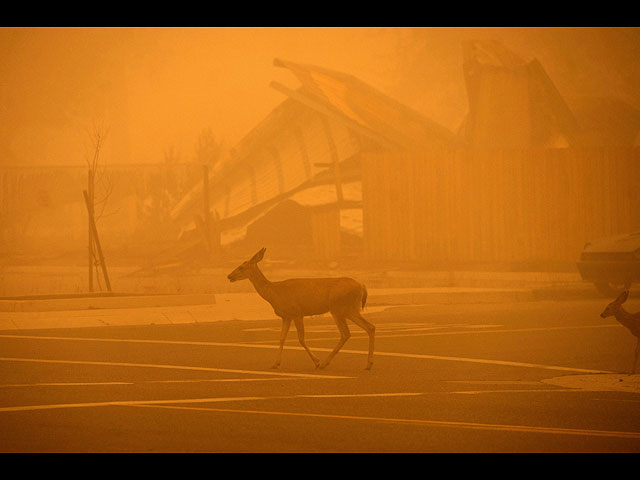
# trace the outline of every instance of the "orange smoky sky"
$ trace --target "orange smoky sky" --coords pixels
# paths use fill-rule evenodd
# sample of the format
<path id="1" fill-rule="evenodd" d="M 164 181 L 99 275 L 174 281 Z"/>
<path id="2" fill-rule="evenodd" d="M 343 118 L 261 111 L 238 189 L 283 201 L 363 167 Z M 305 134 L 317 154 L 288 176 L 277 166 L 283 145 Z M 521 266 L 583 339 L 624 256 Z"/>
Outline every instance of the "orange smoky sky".
<path id="1" fill-rule="evenodd" d="M 0 28 L 0 164 L 5 165 L 81 165 L 87 160 L 87 132 L 97 123 L 110 129 L 104 159 L 110 163 L 162 163 L 166 152 L 172 148 L 180 162 L 192 162 L 199 132 L 208 128 L 223 145 L 230 148 L 284 99 L 282 94 L 268 86 L 272 79 L 296 88 L 296 80 L 286 72 L 273 66 L 274 57 L 313 64 L 351 74 L 454 131 L 466 113 L 467 101 L 462 71 L 462 40 L 486 38 L 499 39 L 524 58 L 538 57 L 563 94 L 614 95 L 640 109 L 639 32 L 638 28 L 500 28 L 291 27 L 131 28 L 16 28 Z"/>

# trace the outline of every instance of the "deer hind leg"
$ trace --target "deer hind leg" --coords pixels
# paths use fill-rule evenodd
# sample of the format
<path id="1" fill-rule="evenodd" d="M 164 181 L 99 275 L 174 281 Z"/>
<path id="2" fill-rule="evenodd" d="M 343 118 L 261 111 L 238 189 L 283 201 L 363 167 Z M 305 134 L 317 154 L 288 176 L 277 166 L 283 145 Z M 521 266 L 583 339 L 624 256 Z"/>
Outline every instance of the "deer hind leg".
<path id="1" fill-rule="evenodd" d="M 303 317 L 299 317 L 294 319 L 295 325 L 297 331 L 298 337 L 300 343 L 309 355 L 314 364 L 316 368 L 320 368 L 320 361 L 318 357 L 310 350 L 306 344 L 304 337 L 304 330 Z"/>
<path id="2" fill-rule="evenodd" d="M 282 318 L 282 326 L 281 331 L 279 348 L 277 353 L 277 357 L 275 362 L 271 368 L 275 369 L 279 368 L 281 361 L 283 348 L 291 323 L 291 318 Z"/>
<path id="3" fill-rule="evenodd" d="M 336 346 L 333 350 L 320 365 L 320 368 L 324 368 L 329 365 L 331 361 L 350 337 L 350 331 L 345 318 L 346 318 L 342 313 L 336 312 L 331 312 L 332 315 L 340 332 L 341 337 Z"/>
<path id="4" fill-rule="evenodd" d="M 348 318 L 364 330 L 365 330 L 369 337 L 369 346 L 367 362 L 366 370 L 370 370 L 372 366 L 373 362 L 374 345 L 375 335 L 375 326 L 366 320 L 360 313 L 357 309 L 349 312 Z"/>

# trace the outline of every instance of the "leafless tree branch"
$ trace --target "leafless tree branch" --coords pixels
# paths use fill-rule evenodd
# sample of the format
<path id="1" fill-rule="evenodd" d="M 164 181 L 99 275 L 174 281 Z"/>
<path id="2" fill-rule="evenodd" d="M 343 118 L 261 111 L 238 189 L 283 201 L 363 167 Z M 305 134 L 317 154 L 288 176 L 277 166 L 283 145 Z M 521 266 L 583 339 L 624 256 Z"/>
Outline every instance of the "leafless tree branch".
<path id="1" fill-rule="evenodd" d="M 92 147 L 92 153 L 87 155 L 86 162 L 88 167 L 93 173 L 93 204 L 94 212 L 96 206 L 100 206 L 100 212 L 94 215 L 94 219 L 96 222 L 103 217 L 107 202 L 113 191 L 113 183 L 111 178 L 106 171 L 106 162 L 100 162 L 100 154 L 108 137 L 109 129 L 103 122 L 98 123 L 94 118 L 91 130 L 86 130 Z M 101 192 L 101 198 L 97 200 L 95 185 L 100 186 Z"/>

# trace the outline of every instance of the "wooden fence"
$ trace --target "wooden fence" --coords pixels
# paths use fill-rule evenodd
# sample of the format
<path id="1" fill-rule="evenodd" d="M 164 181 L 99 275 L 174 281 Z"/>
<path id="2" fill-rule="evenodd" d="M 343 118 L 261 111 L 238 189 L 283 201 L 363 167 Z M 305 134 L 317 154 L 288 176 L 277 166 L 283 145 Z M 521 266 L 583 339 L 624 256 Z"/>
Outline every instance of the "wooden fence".
<path id="1" fill-rule="evenodd" d="M 371 259 L 448 263 L 566 261 L 576 261 L 585 243 L 594 238 L 640 229 L 640 148 L 611 148 L 565 149 L 478 150 L 459 149 L 413 153 L 366 154 L 362 160 L 364 243 L 366 256 Z"/>

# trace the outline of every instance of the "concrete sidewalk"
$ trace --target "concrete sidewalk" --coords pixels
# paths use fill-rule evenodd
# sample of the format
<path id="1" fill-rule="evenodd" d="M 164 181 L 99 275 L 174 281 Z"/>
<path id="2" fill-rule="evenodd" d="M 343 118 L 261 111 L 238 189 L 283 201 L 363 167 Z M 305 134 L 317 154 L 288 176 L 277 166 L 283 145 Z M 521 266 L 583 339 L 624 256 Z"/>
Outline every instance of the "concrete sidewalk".
<path id="1" fill-rule="evenodd" d="M 110 297 L 31 300 L 5 300 L 4 311 L 0 312 L 0 330 L 9 330 L 86 327 L 117 325 L 139 325 L 193 323 L 235 320 L 258 320 L 278 318 L 269 304 L 254 292 L 247 293 L 205 294 L 197 296 L 190 295 L 136 296 L 114 296 Z M 388 306 L 420 304 L 503 303 L 535 300 L 532 289 L 516 289 L 440 287 L 435 288 L 369 289 L 366 310 L 370 312 L 382 309 Z M 85 308 L 88 302 L 102 307 Z M 160 306 L 161 300 L 169 303 Z M 43 302 L 39 307 L 38 302 Z"/>
<path id="2" fill-rule="evenodd" d="M 313 278 L 345 276 L 355 278 L 370 289 L 459 287 L 468 288 L 535 288 L 582 283 L 579 273 L 545 272 L 470 271 L 459 270 L 405 270 L 378 268 L 373 267 L 361 270 L 345 269 L 296 269 L 267 262 L 263 265 L 263 273 L 272 281 L 305 277 Z M 145 295 L 219 293 L 253 293 L 253 286 L 248 282 L 230 283 L 227 278 L 230 268 L 199 268 L 189 272 L 184 271 L 147 273 L 137 273 L 135 268 L 113 267 L 110 271 L 111 284 L 116 291 Z M 0 296 L 79 293 L 81 288 L 86 288 L 86 269 L 79 267 L 0 266 Z"/>
<path id="3" fill-rule="evenodd" d="M 207 305 L 216 304 L 219 297 L 226 300 L 235 299 L 257 299 L 264 302 L 255 292 L 238 293 L 196 294 L 174 294 L 150 295 L 115 293 L 101 294 L 39 295 L 24 297 L 12 297 L 0 299 L 0 312 L 35 312 L 73 310 L 116 309 L 194 305 Z M 497 303 L 515 301 L 529 301 L 534 300 L 533 290 L 521 288 L 473 288 L 451 287 L 435 287 L 431 288 L 400 288 L 368 289 L 367 305 L 402 305 L 432 303 Z"/>
<path id="4" fill-rule="evenodd" d="M 174 294 L 149 295 L 118 293 L 110 293 L 108 294 L 81 294 L 59 295 L 37 295 L 0 299 L 0 312 L 35 312 L 73 310 L 113 309 L 199 305 L 216 304 L 216 294 L 186 294 L 182 295 Z"/>

